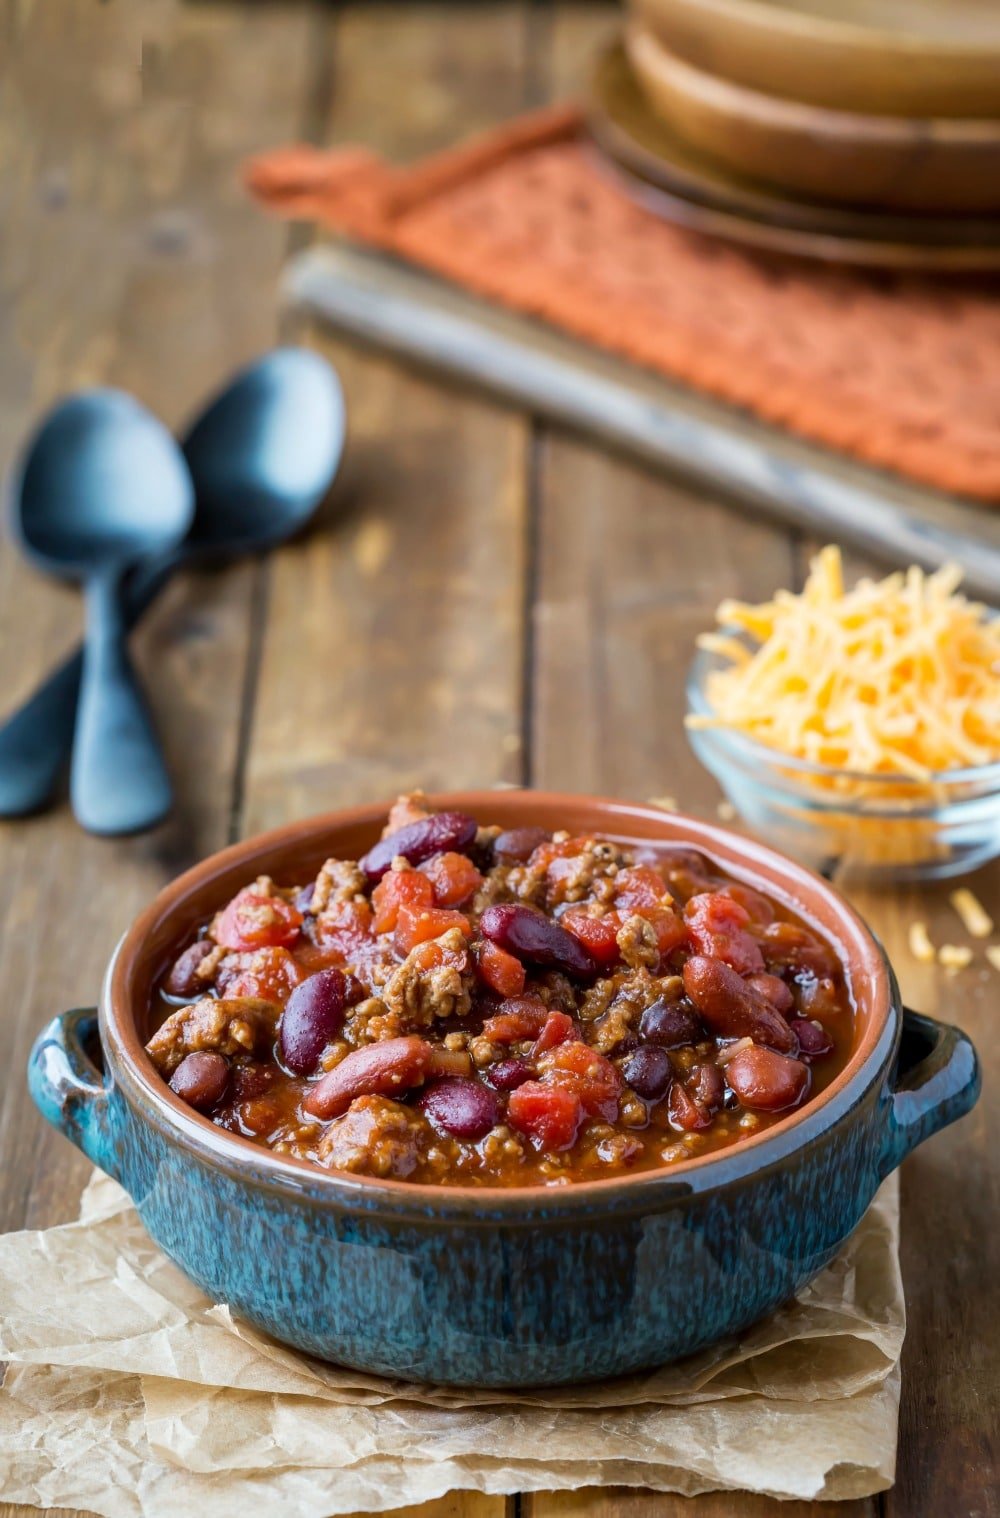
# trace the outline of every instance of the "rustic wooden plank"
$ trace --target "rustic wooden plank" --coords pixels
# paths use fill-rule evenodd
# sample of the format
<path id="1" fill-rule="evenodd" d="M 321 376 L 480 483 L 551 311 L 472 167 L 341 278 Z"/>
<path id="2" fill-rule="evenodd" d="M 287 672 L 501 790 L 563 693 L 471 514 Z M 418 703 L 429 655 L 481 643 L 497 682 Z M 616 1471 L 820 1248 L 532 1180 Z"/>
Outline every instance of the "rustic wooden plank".
<path id="1" fill-rule="evenodd" d="M 529 432 L 524 419 L 321 338 L 319 342 L 341 371 L 347 394 L 349 438 L 342 506 L 325 528 L 275 562 L 246 781 L 244 827 L 250 830 L 285 817 L 418 784 L 434 787 L 519 778 L 526 470 Z M 516 110 L 522 102 L 526 7 L 510 5 L 456 12 L 454 6 L 380 7 L 349 6 L 339 22 L 327 139 L 363 139 L 395 157 L 445 142 Z"/>
<path id="2" fill-rule="evenodd" d="M 288 234 L 242 201 L 236 168 L 243 153 L 297 133 L 311 66 L 312 14 L 301 7 L 282 11 L 163 5 L 141 16 L 128 7 L 65 0 L 57 6 L 21 7 L 14 28 L 0 111 L 3 223 L 19 230 L 0 244 L 0 307 L 9 323 L 0 391 L 0 446 L 5 465 L 31 418 L 61 391 L 93 381 L 124 384 L 174 424 L 234 366 L 275 339 L 274 284 Z M 179 807 L 169 825 L 143 838 L 112 843 L 83 836 L 64 808 L 44 817 L 0 827 L 1 999 L 7 1061 L 22 1070 L 36 1029 L 53 1012 L 96 996 L 103 963 L 129 918 L 172 873 L 225 841 L 236 755 L 243 665 L 246 661 L 254 571 L 246 567 L 174 584 L 136 640 L 137 662 L 147 681 L 177 785 Z M 0 1132 L 6 1160 L 0 1180 L 0 1226 L 40 1225 L 71 1214 L 87 1165 L 35 1115 L 20 1079 L 3 1085 Z M 77 632 L 77 597 L 26 571 L 9 541 L 0 550 L 0 685 L 6 702 L 18 700 Z M 52 923 L 58 924 L 59 954 L 51 953 Z"/>
<path id="3" fill-rule="evenodd" d="M 527 102 L 526 64 L 530 54 L 530 7 L 526 0 L 506 0 L 487 6 L 427 0 L 416 6 L 397 0 L 374 7 L 365 3 L 345 4 L 338 23 L 335 64 L 326 137 L 331 141 L 357 140 L 401 163 L 445 147 L 520 110 Z"/>
<path id="4" fill-rule="evenodd" d="M 539 455 L 540 516 L 534 620 L 534 680 L 531 705 L 531 778 L 535 785 L 634 797 L 674 797 L 683 810 L 713 816 L 721 791 L 693 756 L 683 731 L 684 687 L 697 633 L 711 625 L 715 607 L 725 593 L 764 596 L 791 574 L 792 552 L 785 536 L 693 492 L 568 438 L 546 433 Z"/>

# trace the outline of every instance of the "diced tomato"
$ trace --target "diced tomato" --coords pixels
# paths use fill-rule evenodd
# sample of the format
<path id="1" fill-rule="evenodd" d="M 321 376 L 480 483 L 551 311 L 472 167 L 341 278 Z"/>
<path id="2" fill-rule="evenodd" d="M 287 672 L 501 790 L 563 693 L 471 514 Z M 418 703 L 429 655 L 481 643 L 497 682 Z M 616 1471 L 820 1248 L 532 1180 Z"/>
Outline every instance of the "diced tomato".
<path id="1" fill-rule="evenodd" d="M 786 921 L 775 921 L 764 929 L 761 942 L 769 971 L 787 969 L 796 974 L 804 973 L 819 979 L 826 978 L 834 979 L 839 974 L 839 964 L 833 952 L 806 928 Z"/>
<path id="2" fill-rule="evenodd" d="M 510 1125 L 530 1138 L 537 1147 L 553 1151 L 569 1149 L 574 1143 L 584 1115 L 583 1105 L 575 1093 L 563 1087 L 534 1081 L 527 1081 L 511 1092 L 508 1102 L 507 1117 Z"/>
<path id="3" fill-rule="evenodd" d="M 251 997 L 284 1004 L 291 992 L 306 976 L 306 972 L 287 949 L 281 947 L 267 948 L 236 954 L 223 961 L 216 979 L 218 990 L 226 998 Z"/>
<path id="4" fill-rule="evenodd" d="M 482 885 L 483 877 L 468 857 L 457 852 L 447 852 L 434 856 L 420 867 L 420 871 L 428 878 L 433 887 L 434 904 L 439 907 L 458 907 L 468 901 Z"/>
<path id="5" fill-rule="evenodd" d="M 619 872 L 615 880 L 615 901 L 618 908 L 634 910 L 646 907 L 662 906 L 669 893 L 665 880 L 659 872 L 649 866 L 635 866 Z"/>
<path id="6" fill-rule="evenodd" d="M 289 947 L 299 936 L 303 916 L 294 906 L 277 896 L 268 896 L 250 886 L 239 892 L 229 903 L 217 920 L 214 931 L 215 940 L 229 950 L 242 951 L 275 946 Z"/>
<path id="7" fill-rule="evenodd" d="M 488 940 L 482 940 L 476 947 L 476 959 L 479 976 L 486 985 L 503 997 L 516 997 L 523 991 L 526 978 L 525 967 L 517 958 Z"/>
<path id="8" fill-rule="evenodd" d="M 314 932 L 317 945 L 324 950 L 338 950 L 349 960 L 369 943 L 372 937 L 373 915 L 371 907 L 367 901 L 350 901 L 327 908 L 315 921 Z"/>
<path id="9" fill-rule="evenodd" d="M 371 899 L 374 910 L 374 931 L 379 934 L 389 932 L 395 929 L 401 907 L 405 904 L 416 908 L 431 907 L 434 902 L 434 891 L 431 881 L 419 871 L 410 869 L 399 871 L 389 870 L 373 890 Z"/>
<path id="10" fill-rule="evenodd" d="M 685 908 L 685 920 L 689 940 L 698 954 L 722 960 L 740 975 L 755 973 L 764 969 L 764 961 L 760 946 L 746 930 L 750 918 L 745 908 L 731 897 L 720 892 L 708 892 L 691 897 Z"/>
<path id="11" fill-rule="evenodd" d="M 672 908 L 660 906 L 635 907 L 636 914 L 644 918 L 652 924 L 656 933 L 657 942 L 661 956 L 667 956 L 687 941 L 688 933 L 684 921 Z"/>
<path id="12" fill-rule="evenodd" d="M 581 941 L 603 969 L 616 963 L 620 957 L 616 936 L 622 920 L 617 912 L 610 912 L 600 917 L 591 916 L 584 908 L 570 908 L 559 917 L 559 924 Z"/>
<path id="13" fill-rule="evenodd" d="M 558 1044 L 538 1061 L 542 1079 L 571 1090 L 577 1095 L 584 1109 L 589 1115 L 608 1122 L 617 1120 L 621 1078 L 615 1066 L 602 1055 L 579 1040 Z"/>
<path id="14" fill-rule="evenodd" d="M 530 1038 L 537 1038 L 548 1017 L 548 1009 L 538 996 L 524 996 L 505 1001 L 498 1012 L 483 1023 L 483 1036 L 493 1043 L 504 1045 Z"/>
<path id="15" fill-rule="evenodd" d="M 295 947 L 294 957 L 307 976 L 324 969 L 343 966 L 345 956 L 342 950 L 334 946 L 324 946 L 314 943 L 303 937 Z"/>
<path id="16" fill-rule="evenodd" d="M 452 910 L 413 906 L 404 903 L 399 910 L 393 943 L 397 952 L 405 957 L 417 944 L 436 939 L 451 929 L 457 927 L 467 936 L 471 934 L 471 924 L 463 914 Z"/>
<path id="17" fill-rule="evenodd" d="M 536 1057 L 571 1038 L 577 1037 L 577 1029 L 573 1019 L 568 1014 L 554 1009 L 548 1015 L 535 1043 L 532 1053 Z"/>
<path id="18" fill-rule="evenodd" d="M 556 860 L 576 857 L 580 855 L 592 840 L 584 836 L 577 836 L 557 842 L 550 840 L 539 845 L 530 856 L 529 863 L 534 868 L 542 867 L 547 869 Z"/>

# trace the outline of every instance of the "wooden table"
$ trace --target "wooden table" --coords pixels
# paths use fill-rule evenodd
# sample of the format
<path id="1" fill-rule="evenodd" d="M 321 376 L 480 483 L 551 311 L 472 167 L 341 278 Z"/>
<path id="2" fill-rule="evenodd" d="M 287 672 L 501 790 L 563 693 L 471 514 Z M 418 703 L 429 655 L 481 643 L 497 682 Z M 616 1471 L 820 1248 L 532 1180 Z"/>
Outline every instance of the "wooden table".
<path id="1" fill-rule="evenodd" d="M 352 425 L 347 469 L 318 530 L 268 561 L 176 582 L 135 639 L 179 790 L 175 818 L 151 836 L 114 844 L 83 836 L 65 808 L 28 823 L 0 824 L 0 999 L 6 1072 L 0 1108 L 0 1228 L 40 1227 L 72 1217 L 88 1166 L 34 1114 L 19 1076 L 37 1027 L 52 1013 L 95 996 L 107 953 L 129 918 L 169 876 L 228 841 L 294 816 L 422 783 L 433 789 L 507 781 L 640 798 L 675 795 L 685 810 L 712 817 L 720 797 L 681 735 L 682 681 L 692 642 L 723 593 L 756 598 L 801 579 L 810 544 L 493 404 L 347 346 L 325 345 L 346 386 Z M 73 385 L 121 383 L 175 424 L 232 368 L 279 338 L 275 285 L 283 259 L 307 235 L 263 218 L 243 198 L 236 175 L 242 155 L 288 139 L 363 140 L 403 159 L 567 91 L 617 17 L 610 7 L 577 3 L 419 4 L 180 4 L 175 0 L 11 0 L 0 14 L 0 465 L 42 407 Z M 897 1485 L 882 1497 L 833 1507 L 718 1495 L 690 1501 L 615 1490 L 509 1500 L 509 1518 L 723 1518 L 819 1518 L 983 1518 L 998 1513 L 998 1187 L 996 975 L 981 960 L 954 980 L 909 958 L 904 931 L 912 915 L 926 916 L 937 940 L 965 941 L 943 890 L 908 890 L 860 901 L 889 946 L 910 1004 L 957 1020 L 979 1040 L 988 1092 L 973 1116 L 924 1147 L 903 1166 L 903 1267 L 909 1305 Z M 78 598 L 37 578 L 6 542 L 0 553 L 0 689 L 4 706 L 23 695 L 79 632 Z M 426 1509 L 426 1518 L 504 1518 L 503 1500 L 453 1496 Z M 1000 871 L 989 870 L 973 884 L 1000 921 Z"/>

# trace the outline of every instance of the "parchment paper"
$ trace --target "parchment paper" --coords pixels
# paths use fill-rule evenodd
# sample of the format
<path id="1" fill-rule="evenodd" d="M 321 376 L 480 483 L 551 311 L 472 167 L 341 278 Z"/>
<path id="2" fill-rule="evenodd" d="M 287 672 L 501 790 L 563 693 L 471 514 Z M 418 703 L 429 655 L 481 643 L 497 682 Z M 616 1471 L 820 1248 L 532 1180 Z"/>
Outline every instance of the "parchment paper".
<path id="1" fill-rule="evenodd" d="M 12 1362 L 0 1401 L 0 1496 L 15 1503 L 84 1507 L 112 1518 L 175 1518 L 196 1509 L 205 1518 L 243 1518 L 248 1498 L 265 1499 L 268 1514 L 311 1518 L 418 1503 L 457 1487 L 499 1493 L 622 1483 L 691 1494 L 714 1488 L 757 1490 L 781 1497 L 854 1497 L 881 1489 L 893 1479 L 904 1310 L 898 1266 L 898 1185 L 890 1179 L 836 1261 L 795 1302 L 743 1335 L 672 1367 L 604 1384 L 517 1394 L 417 1386 L 326 1365 L 282 1347 L 210 1302 L 152 1245 L 125 1193 L 101 1176 L 85 1192 L 79 1223 L 0 1237 L 0 1354 Z"/>

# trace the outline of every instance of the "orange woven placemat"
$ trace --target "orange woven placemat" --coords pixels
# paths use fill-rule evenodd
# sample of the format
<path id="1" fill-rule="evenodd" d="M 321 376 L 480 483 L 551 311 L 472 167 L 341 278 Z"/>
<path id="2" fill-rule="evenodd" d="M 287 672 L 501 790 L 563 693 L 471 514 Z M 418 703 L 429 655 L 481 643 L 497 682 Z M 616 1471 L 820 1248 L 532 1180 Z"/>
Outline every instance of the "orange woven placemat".
<path id="1" fill-rule="evenodd" d="M 527 313 L 822 444 L 937 488 L 993 502 L 1000 501 L 1000 287 L 983 282 L 973 286 L 911 274 L 878 274 L 760 256 L 670 225 L 636 203 L 603 170 L 583 136 L 580 112 L 565 106 L 526 116 L 465 145 L 399 170 L 364 149 L 283 148 L 251 161 L 245 177 L 254 195 L 284 215 L 315 219 L 434 271 L 496 302 Z"/>

